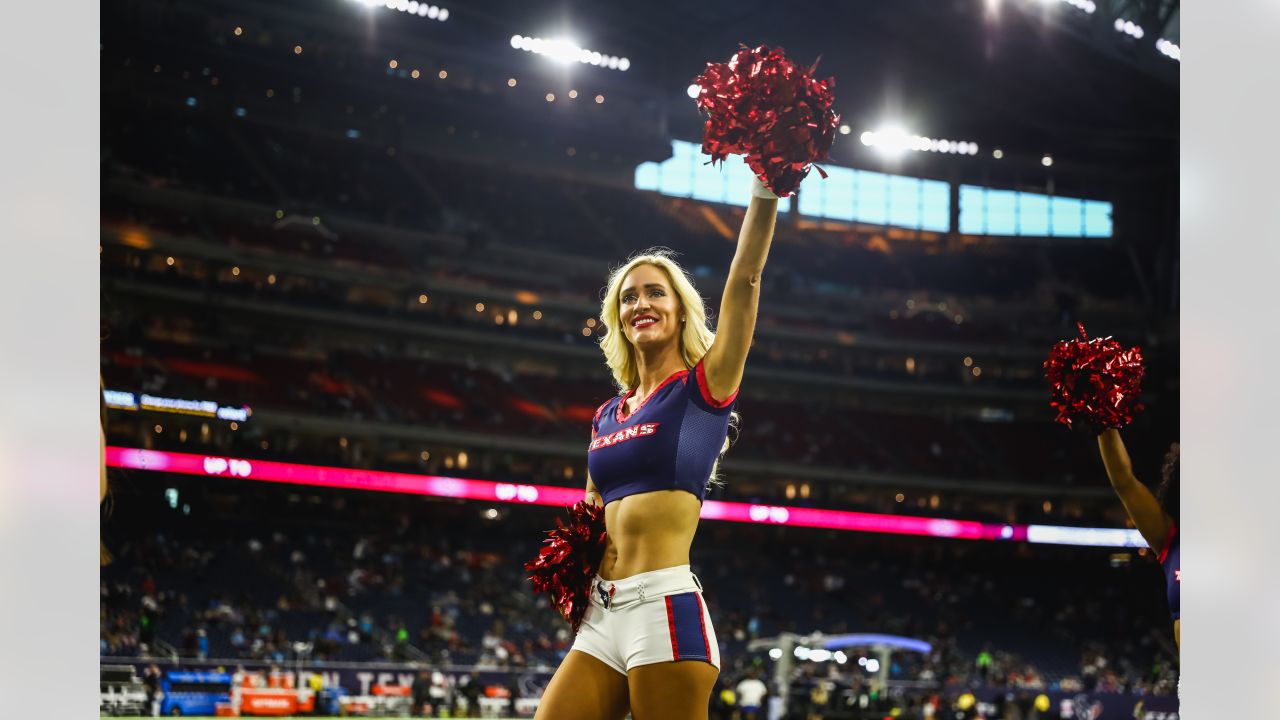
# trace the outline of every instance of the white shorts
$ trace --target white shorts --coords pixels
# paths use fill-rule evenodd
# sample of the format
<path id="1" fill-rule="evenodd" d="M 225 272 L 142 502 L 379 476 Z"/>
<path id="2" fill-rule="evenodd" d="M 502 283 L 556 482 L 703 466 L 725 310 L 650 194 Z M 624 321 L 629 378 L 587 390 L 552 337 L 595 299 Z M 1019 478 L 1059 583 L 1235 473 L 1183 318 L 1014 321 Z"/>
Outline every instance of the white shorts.
<path id="1" fill-rule="evenodd" d="M 693 660 L 707 662 L 720 669 L 720 651 L 709 613 L 703 600 L 700 583 L 687 564 L 639 574 L 613 582 L 597 576 L 592 585 L 591 603 L 571 649 L 584 652 L 600 660 L 624 675 L 632 668 L 653 663 Z"/>

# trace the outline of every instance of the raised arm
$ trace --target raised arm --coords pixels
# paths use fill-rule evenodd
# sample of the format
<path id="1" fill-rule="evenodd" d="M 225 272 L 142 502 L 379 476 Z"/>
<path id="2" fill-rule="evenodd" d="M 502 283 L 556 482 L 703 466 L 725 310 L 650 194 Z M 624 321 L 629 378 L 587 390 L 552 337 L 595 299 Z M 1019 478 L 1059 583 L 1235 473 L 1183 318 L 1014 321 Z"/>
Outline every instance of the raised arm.
<path id="1" fill-rule="evenodd" d="M 1112 486 L 1125 508 L 1129 516 L 1151 549 L 1158 554 L 1162 551 L 1173 521 L 1162 509 L 1159 502 L 1146 486 L 1137 479 L 1132 470 L 1131 460 L 1117 429 L 1108 429 L 1098 436 L 1098 446 Z"/>
<path id="2" fill-rule="evenodd" d="M 708 390 L 715 399 L 726 398 L 736 392 L 741 382 L 756 323 L 761 279 L 774 231 L 778 201 L 757 178 L 753 191 L 753 196 L 745 216 L 723 294 L 716 330 L 716 338 L 703 361 Z"/>

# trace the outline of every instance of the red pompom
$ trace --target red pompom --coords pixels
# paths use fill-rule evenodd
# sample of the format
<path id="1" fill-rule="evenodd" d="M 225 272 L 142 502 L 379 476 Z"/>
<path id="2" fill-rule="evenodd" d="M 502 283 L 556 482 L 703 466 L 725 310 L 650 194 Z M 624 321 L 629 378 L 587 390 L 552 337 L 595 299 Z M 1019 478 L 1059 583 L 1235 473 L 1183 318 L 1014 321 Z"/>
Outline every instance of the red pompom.
<path id="1" fill-rule="evenodd" d="M 606 548 L 604 508 L 582 501 L 568 508 L 570 519 L 567 524 L 558 517 L 555 528 L 548 532 L 548 538 L 537 557 L 523 565 L 536 592 L 547 593 L 552 606 L 571 624 L 572 630 L 576 634 L 584 618 L 590 599 L 591 586 Z"/>
<path id="2" fill-rule="evenodd" d="M 693 81 L 700 89 L 696 105 L 708 115 L 704 133 L 703 152 L 712 156 L 712 162 L 722 161 L 730 154 L 744 154 L 746 162 L 767 187 L 781 198 L 795 192 L 815 161 L 825 159 L 837 132 L 840 116 L 832 109 L 834 78 L 816 79 L 812 77 L 816 64 L 806 70 L 785 57 L 783 49 L 764 46 L 751 49 L 744 46 L 726 63 L 708 63 L 705 71 Z"/>
<path id="3" fill-rule="evenodd" d="M 1077 324 L 1081 338 L 1056 343 L 1044 367 L 1053 397 L 1051 406 L 1057 410 L 1056 421 L 1073 428 L 1073 423 L 1084 424 L 1097 431 L 1108 428 L 1120 428 L 1130 423 L 1136 413 L 1144 408 L 1138 399 L 1144 370 L 1140 348 L 1125 349 L 1112 338 L 1088 338 L 1082 322 Z"/>

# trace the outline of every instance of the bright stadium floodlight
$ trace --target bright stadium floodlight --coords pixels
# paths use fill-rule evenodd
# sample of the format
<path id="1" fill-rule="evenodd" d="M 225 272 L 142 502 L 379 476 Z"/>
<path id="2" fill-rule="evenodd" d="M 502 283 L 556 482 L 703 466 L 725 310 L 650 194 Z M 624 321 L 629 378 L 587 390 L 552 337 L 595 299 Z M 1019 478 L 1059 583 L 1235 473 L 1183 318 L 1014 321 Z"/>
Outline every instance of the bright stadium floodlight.
<path id="1" fill-rule="evenodd" d="M 1155 45 L 1158 51 L 1173 60 L 1180 62 L 1181 58 L 1180 47 L 1175 43 L 1163 38 L 1161 38 L 1156 41 Z"/>
<path id="2" fill-rule="evenodd" d="M 861 139 L 863 143 L 876 149 L 883 154 L 890 157 L 898 157 L 913 146 L 912 136 L 900 127 L 891 126 L 880 130 L 862 134 Z"/>
<path id="3" fill-rule="evenodd" d="M 859 140 L 868 147 L 873 147 L 890 156 L 900 155 L 907 150 L 922 152 L 935 152 L 952 154 L 975 155 L 979 152 L 979 144 L 969 141 L 956 141 L 945 139 L 937 139 L 919 135 L 909 134 L 899 128 L 892 127 L 883 130 L 862 132 Z"/>
<path id="4" fill-rule="evenodd" d="M 695 99 L 700 95 L 701 89 L 698 84 L 690 84 L 687 89 L 687 94 L 690 98 Z"/>
<path id="5" fill-rule="evenodd" d="M 351 0 L 356 4 L 369 8 L 379 7 L 442 22 L 448 18 L 449 13 L 448 9 L 417 0 Z"/>
<path id="6" fill-rule="evenodd" d="M 1091 0 L 1062 0 L 1072 6 L 1089 14 L 1096 12 L 1096 4 Z"/>
<path id="7" fill-rule="evenodd" d="M 576 41 L 568 38 L 547 39 L 517 35 L 512 36 L 510 43 L 512 48 L 538 54 L 560 64 L 575 62 L 622 71 L 628 70 L 631 66 L 629 58 L 606 55 L 599 52 L 581 47 Z"/>
<path id="8" fill-rule="evenodd" d="M 574 40 L 564 38 L 560 38 L 548 42 L 544 46 L 544 55 L 553 60 L 562 64 L 580 60 L 581 54 L 581 49 Z"/>
<path id="9" fill-rule="evenodd" d="M 1130 21 L 1117 18 L 1114 23 L 1114 27 L 1117 32 L 1121 32 L 1137 39 L 1141 39 L 1145 34 L 1144 28 Z"/>

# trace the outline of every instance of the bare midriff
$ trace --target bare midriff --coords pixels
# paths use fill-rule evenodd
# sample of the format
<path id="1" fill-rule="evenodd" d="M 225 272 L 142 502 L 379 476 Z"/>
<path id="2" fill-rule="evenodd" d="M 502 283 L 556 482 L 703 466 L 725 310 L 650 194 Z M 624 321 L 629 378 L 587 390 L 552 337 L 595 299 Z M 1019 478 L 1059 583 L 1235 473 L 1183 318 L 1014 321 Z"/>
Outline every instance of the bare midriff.
<path id="1" fill-rule="evenodd" d="M 605 553 L 598 572 L 606 580 L 620 580 L 641 573 L 690 563 L 690 549 L 698 525 L 701 503 L 696 496 L 684 490 L 661 490 L 632 495 L 614 501 L 605 506 L 607 541 Z"/>

